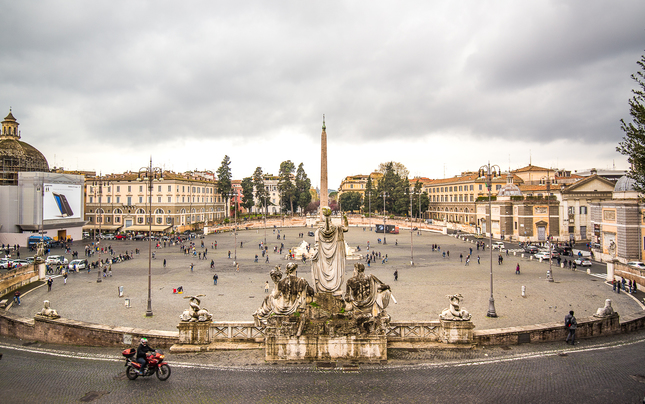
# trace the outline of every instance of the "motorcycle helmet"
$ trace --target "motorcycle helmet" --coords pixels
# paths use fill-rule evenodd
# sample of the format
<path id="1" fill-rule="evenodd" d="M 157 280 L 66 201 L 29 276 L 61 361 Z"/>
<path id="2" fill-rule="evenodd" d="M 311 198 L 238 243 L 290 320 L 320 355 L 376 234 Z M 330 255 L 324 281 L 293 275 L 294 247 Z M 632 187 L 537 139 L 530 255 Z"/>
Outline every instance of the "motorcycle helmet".
<path id="1" fill-rule="evenodd" d="M 141 338 L 140 342 L 145 345 L 147 344 L 147 338 L 143 337 L 144 338 Z"/>

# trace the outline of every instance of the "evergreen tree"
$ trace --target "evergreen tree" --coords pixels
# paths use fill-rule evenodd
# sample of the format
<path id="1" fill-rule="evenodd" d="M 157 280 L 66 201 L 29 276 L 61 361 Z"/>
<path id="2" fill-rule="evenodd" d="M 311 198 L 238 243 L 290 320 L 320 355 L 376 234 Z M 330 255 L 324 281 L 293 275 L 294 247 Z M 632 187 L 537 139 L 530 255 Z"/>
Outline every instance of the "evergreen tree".
<path id="1" fill-rule="evenodd" d="M 257 167 L 253 174 L 253 184 L 255 191 L 255 198 L 257 201 L 257 207 L 262 208 L 267 214 L 268 206 L 270 203 L 269 197 L 269 193 L 267 190 L 265 185 L 263 172 L 261 167 Z"/>
<path id="2" fill-rule="evenodd" d="M 310 191 L 311 186 L 311 182 L 308 178 L 305 172 L 303 163 L 300 163 L 296 172 L 295 185 L 297 197 L 297 205 L 303 213 L 304 211 L 311 201 L 312 197 Z"/>
<path id="3" fill-rule="evenodd" d="M 292 174 L 295 169 L 295 164 L 290 160 L 286 160 L 288 161 L 283 161 L 280 165 L 278 185 L 278 190 L 280 191 L 283 209 L 289 211 L 293 212 L 293 202 L 295 191 L 295 187 L 291 179 Z"/>
<path id="4" fill-rule="evenodd" d="M 217 184 L 217 192 L 221 195 L 227 205 L 230 198 L 230 193 L 232 189 L 231 177 L 230 160 L 229 156 L 225 155 L 224 159 L 222 161 L 221 166 L 217 170 L 218 183 Z M 229 211 L 227 208 L 227 212 Z"/>
<path id="5" fill-rule="evenodd" d="M 374 189 L 372 180 L 369 174 L 366 184 L 365 192 L 365 196 L 363 200 L 363 210 L 371 214 L 373 212 L 377 209 L 378 197 L 376 189 Z M 371 213 L 370 211 L 371 208 Z"/>
<path id="6" fill-rule="evenodd" d="M 362 195 L 358 192 L 344 192 L 340 197 L 340 206 L 343 211 L 359 211 L 361 207 Z"/>
<path id="7" fill-rule="evenodd" d="M 249 212 L 254 205 L 253 194 L 253 182 L 251 177 L 247 177 L 242 180 L 241 185 L 243 194 L 242 201 L 242 206 Z"/>
<path id="8" fill-rule="evenodd" d="M 641 60 L 637 62 L 640 69 L 636 74 L 631 75 L 632 79 L 637 83 L 639 88 L 632 90 L 633 96 L 629 101 L 632 122 L 627 123 L 621 119 L 621 129 L 625 132 L 625 136 L 617 148 L 617 151 L 628 157 L 631 168 L 627 175 L 635 181 L 635 190 L 645 195 L 645 88 L 645 56 L 641 56 Z"/>

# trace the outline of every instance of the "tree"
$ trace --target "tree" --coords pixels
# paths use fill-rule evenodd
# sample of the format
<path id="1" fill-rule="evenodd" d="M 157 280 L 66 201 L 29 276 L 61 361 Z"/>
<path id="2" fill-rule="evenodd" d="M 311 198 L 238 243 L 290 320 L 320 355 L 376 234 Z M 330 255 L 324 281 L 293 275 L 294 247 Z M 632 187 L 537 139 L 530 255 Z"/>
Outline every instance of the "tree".
<path id="1" fill-rule="evenodd" d="M 224 200 L 226 205 L 230 197 L 230 193 L 232 189 L 231 177 L 230 160 L 229 156 L 225 155 L 224 159 L 222 161 L 221 166 L 217 170 L 217 175 L 218 179 L 217 190 Z"/>
<path id="2" fill-rule="evenodd" d="M 343 211 L 359 211 L 361 207 L 362 197 L 359 192 L 346 192 L 340 195 L 340 206 Z"/>
<path id="3" fill-rule="evenodd" d="M 632 118 L 632 122 L 627 123 L 621 119 L 621 129 L 625 132 L 625 136 L 617 148 L 617 151 L 624 155 L 626 155 L 631 166 L 627 176 L 635 181 L 634 189 L 644 195 L 645 191 L 645 87 L 645 56 L 641 56 L 641 60 L 637 62 L 640 69 L 636 74 L 631 75 L 632 79 L 637 83 L 640 88 L 632 90 L 633 96 L 629 101 L 630 111 Z"/>
<path id="4" fill-rule="evenodd" d="M 409 174 L 409 170 L 401 163 L 392 161 L 384 163 L 380 163 L 376 171 L 380 173 L 385 174 L 387 168 L 391 166 L 395 173 L 400 177 L 407 178 Z"/>
<path id="5" fill-rule="evenodd" d="M 304 213 L 304 211 L 311 201 L 312 197 L 310 192 L 311 186 L 311 182 L 308 178 L 304 170 L 303 163 L 300 163 L 296 172 L 295 185 L 297 197 L 297 205 Z"/>
<path id="6" fill-rule="evenodd" d="M 376 191 L 373 186 L 373 183 L 370 174 L 367 179 L 365 191 L 365 197 L 363 200 L 363 210 L 370 213 L 374 212 L 377 208 L 378 197 Z"/>
<path id="7" fill-rule="evenodd" d="M 268 203 L 270 202 L 268 199 L 269 192 L 267 190 L 265 185 L 263 172 L 261 167 L 257 167 L 253 174 L 253 185 L 255 189 L 255 197 L 257 201 L 257 206 L 268 209 Z M 265 197 L 267 198 L 265 201 Z"/>
<path id="8" fill-rule="evenodd" d="M 254 205 L 253 192 L 253 182 L 251 177 L 247 177 L 242 180 L 241 185 L 243 194 L 242 201 L 242 206 L 249 212 Z"/>
<path id="9" fill-rule="evenodd" d="M 291 160 L 286 160 L 288 161 L 283 161 L 280 165 L 278 185 L 278 190 L 280 191 L 282 204 L 285 210 L 290 210 L 293 214 L 293 201 L 295 193 L 295 187 L 291 179 L 295 166 Z"/>

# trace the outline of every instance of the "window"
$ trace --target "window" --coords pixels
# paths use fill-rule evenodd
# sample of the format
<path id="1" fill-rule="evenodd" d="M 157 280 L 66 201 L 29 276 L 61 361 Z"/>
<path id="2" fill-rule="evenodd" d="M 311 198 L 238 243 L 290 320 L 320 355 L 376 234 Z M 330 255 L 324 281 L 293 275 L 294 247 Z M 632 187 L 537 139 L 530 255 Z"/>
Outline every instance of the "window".
<path id="1" fill-rule="evenodd" d="M 185 192 L 185 186 L 182 186 L 182 192 Z"/>
<path id="2" fill-rule="evenodd" d="M 170 185 L 168 185 L 168 192 L 171 192 L 172 186 Z"/>
<path id="3" fill-rule="evenodd" d="M 143 219 L 142 217 L 138 217 L 137 219 L 137 223 L 139 224 L 143 224 Z"/>
<path id="4" fill-rule="evenodd" d="M 109 196 L 107 196 L 107 203 L 111 203 L 111 197 Z"/>
<path id="5" fill-rule="evenodd" d="M 107 216 L 109 217 L 106 217 L 106 222 L 109 223 L 111 222 L 111 217 Z"/>
<path id="6" fill-rule="evenodd" d="M 182 196 L 182 203 L 186 202 L 185 201 L 185 196 Z"/>
<path id="7" fill-rule="evenodd" d="M 451 185 L 449 188 L 449 192 L 452 192 L 453 191 L 453 187 Z"/>
<path id="8" fill-rule="evenodd" d="M 587 227 L 585 226 L 580 226 L 580 235 L 582 239 L 586 239 L 587 237 Z"/>
<path id="9" fill-rule="evenodd" d="M 463 201 L 463 197 L 460 193 L 459 198 L 459 202 L 462 202 Z"/>
<path id="10" fill-rule="evenodd" d="M 130 206 L 132 205 L 132 198 L 133 197 L 129 196 L 127 198 L 127 205 Z"/>
<path id="11" fill-rule="evenodd" d="M 479 189 L 481 192 L 482 188 L 482 184 L 479 184 Z"/>
<path id="12" fill-rule="evenodd" d="M 115 217 L 114 220 L 115 223 L 120 223 L 121 219 L 120 217 Z"/>
<path id="13" fill-rule="evenodd" d="M 139 192 L 143 192 L 143 187 L 141 184 L 139 187 Z"/>
<path id="14" fill-rule="evenodd" d="M 167 197 L 168 203 L 171 203 L 171 196 L 169 196 Z"/>
<path id="15" fill-rule="evenodd" d="M 570 215 L 574 215 L 575 213 L 575 207 L 571 206 L 572 207 L 568 207 L 568 214 Z"/>
<path id="16" fill-rule="evenodd" d="M 156 223 L 158 224 L 162 224 L 162 217 L 157 217 L 156 219 Z"/>
<path id="17" fill-rule="evenodd" d="M 517 230 L 518 229 L 518 225 L 517 222 L 518 221 L 514 222 L 514 229 Z"/>
<path id="18" fill-rule="evenodd" d="M 583 214 L 587 214 L 587 206 L 580 206 L 580 212 L 581 216 Z"/>
<path id="19" fill-rule="evenodd" d="M 116 198 L 116 202 L 117 204 L 120 203 L 120 198 L 118 195 Z"/>
<path id="20" fill-rule="evenodd" d="M 440 192 L 443 192 L 443 187 L 441 187 L 440 190 Z"/>
<path id="21" fill-rule="evenodd" d="M 116 192 L 120 192 L 120 186 L 116 186 Z"/>
<path id="22" fill-rule="evenodd" d="M 172 219 L 171 217 L 167 217 L 166 219 L 166 223 L 168 224 L 172 224 Z"/>
<path id="23" fill-rule="evenodd" d="M 127 190 L 128 193 L 131 192 L 131 186 L 129 186 L 128 185 Z"/>
<path id="24" fill-rule="evenodd" d="M 474 200 L 474 195 L 472 194 L 470 194 L 470 201 L 473 202 Z"/>
<path id="25" fill-rule="evenodd" d="M 470 185 L 470 191 L 473 191 L 474 190 L 474 186 L 472 185 Z"/>
<path id="26" fill-rule="evenodd" d="M 93 198 L 91 195 L 89 198 L 89 203 L 93 203 Z"/>
<path id="27" fill-rule="evenodd" d="M 143 203 L 143 199 L 140 195 L 139 198 L 139 203 Z"/>
<path id="28" fill-rule="evenodd" d="M 459 186 L 459 191 L 462 191 L 462 186 Z"/>
<path id="29" fill-rule="evenodd" d="M 161 203 L 162 202 L 162 198 L 160 195 L 158 198 L 158 203 Z"/>

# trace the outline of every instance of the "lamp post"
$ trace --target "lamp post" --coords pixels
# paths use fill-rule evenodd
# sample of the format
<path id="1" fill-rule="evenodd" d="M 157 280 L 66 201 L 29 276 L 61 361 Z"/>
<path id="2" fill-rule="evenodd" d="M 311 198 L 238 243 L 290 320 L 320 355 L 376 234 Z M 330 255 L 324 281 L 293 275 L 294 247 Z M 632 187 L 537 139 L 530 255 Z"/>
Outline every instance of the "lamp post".
<path id="1" fill-rule="evenodd" d="M 101 256 L 101 252 L 102 254 L 100 243 L 101 243 L 102 225 L 103 220 L 102 199 L 102 187 L 107 183 L 104 181 L 104 177 L 99 174 L 92 183 L 94 190 L 95 197 L 97 197 L 99 204 L 99 208 L 96 215 L 99 226 L 98 250 L 99 267 L 97 273 L 97 283 L 102 283 L 101 275 L 102 267 Z"/>
<path id="2" fill-rule="evenodd" d="M 149 317 L 153 316 L 151 305 L 151 271 L 152 249 L 151 241 L 152 211 L 152 201 L 153 181 L 163 181 L 163 172 L 162 168 L 152 166 L 152 158 L 150 157 L 149 166 L 140 168 L 138 174 L 137 181 L 145 181 L 148 185 L 148 204 L 149 206 L 148 213 L 149 235 L 148 233 L 149 248 L 148 261 L 149 265 L 148 272 L 148 290 L 147 309 L 145 315 Z"/>
<path id="3" fill-rule="evenodd" d="M 412 221 L 413 211 L 412 206 L 413 196 L 411 192 L 410 195 L 410 226 L 411 246 L 411 266 L 415 265 L 414 264 L 413 257 L 413 230 Z"/>
<path id="4" fill-rule="evenodd" d="M 267 222 L 266 224 L 267 216 L 267 204 L 266 199 L 267 201 L 267 195 L 263 195 L 261 196 L 264 200 L 264 234 L 265 232 L 264 239 L 264 246 L 266 246 L 267 242 Z"/>
<path id="5" fill-rule="evenodd" d="M 237 204 L 238 200 L 237 195 L 237 191 L 233 190 L 231 190 L 230 196 L 231 200 L 234 196 L 235 198 L 236 206 L 234 216 L 234 235 L 235 239 L 234 248 L 235 253 L 234 258 L 234 266 L 237 262 L 237 208 L 238 210 Z"/>
<path id="6" fill-rule="evenodd" d="M 369 226 L 371 232 L 371 192 L 372 194 L 371 190 L 369 190 L 366 192 L 368 195 L 369 200 L 368 198 L 369 222 Z"/>
<path id="7" fill-rule="evenodd" d="M 547 170 L 546 187 L 547 209 L 547 229 L 546 236 L 548 241 L 549 257 L 549 270 L 552 275 L 552 246 L 550 232 L 550 189 L 551 183 L 550 181 L 549 170 Z"/>
<path id="8" fill-rule="evenodd" d="M 492 231 L 492 204 L 491 199 L 492 179 L 500 175 L 501 171 L 500 167 L 489 163 L 479 168 L 479 178 L 484 177 L 485 182 L 488 189 L 489 213 L 489 224 L 488 229 L 490 233 L 490 242 L 489 246 L 490 252 L 490 289 L 489 308 L 487 313 L 487 317 L 497 317 L 494 304 L 493 289 L 493 274 L 492 270 L 493 266 Z"/>
<path id="9" fill-rule="evenodd" d="M 382 192 L 383 200 L 383 243 L 385 246 L 386 242 L 386 235 L 385 237 L 386 232 L 385 223 L 386 223 L 385 210 L 385 199 L 388 195 L 389 196 L 386 192 Z"/>

